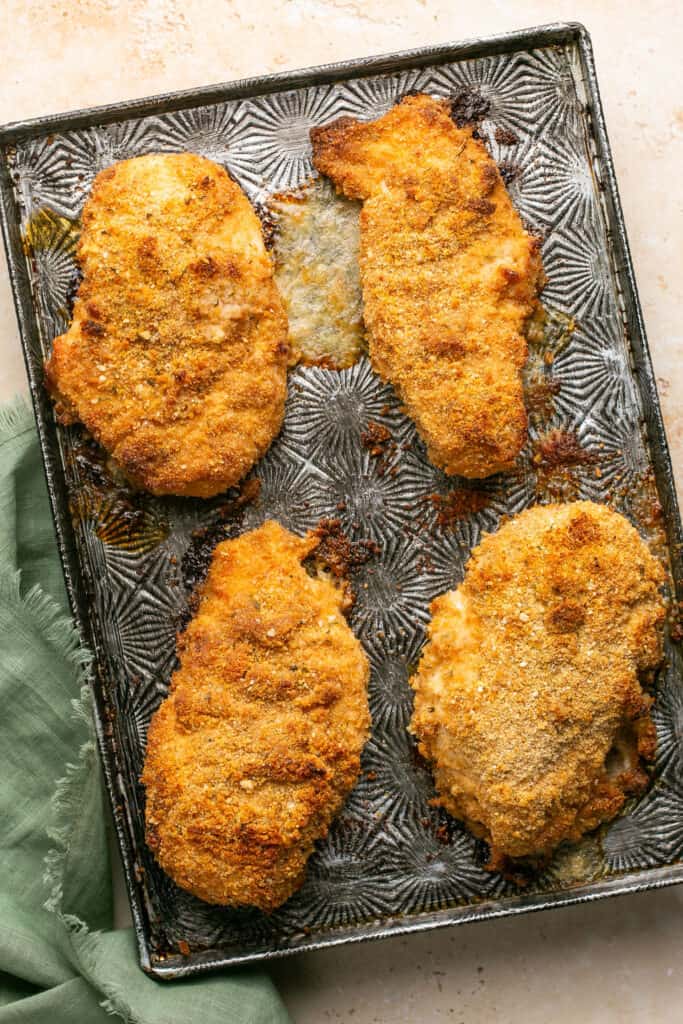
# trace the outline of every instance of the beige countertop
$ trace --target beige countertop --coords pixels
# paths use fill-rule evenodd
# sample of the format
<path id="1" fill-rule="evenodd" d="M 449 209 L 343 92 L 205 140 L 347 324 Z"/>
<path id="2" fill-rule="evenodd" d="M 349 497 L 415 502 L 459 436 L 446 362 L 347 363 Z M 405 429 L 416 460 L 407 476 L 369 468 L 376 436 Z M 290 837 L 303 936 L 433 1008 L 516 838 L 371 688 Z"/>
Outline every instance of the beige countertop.
<path id="1" fill-rule="evenodd" d="M 303 66 L 494 33 L 559 20 L 581 20 L 592 34 L 606 116 L 679 491 L 683 480 L 683 334 L 680 311 L 683 306 L 683 64 L 683 6 L 673 0 L 653 0 L 630 5 L 612 0 L 561 0 L 551 5 L 535 0 L 484 0 L 467 5 L 447 0 L 143 0 L 3 0 L 0 12 L 0 58 L 3 68 L 0 122 Z M 683 1002 L 683 890 L 671 889 L 567 909 L 295 957 L 278 963 L 272 971 L 297 1024 L 350 1020 L 360 1024 L 445 1021 L 463 1024 L 496 1021 L 512 1024 L 587 1021 L 603 1024 L 670 1023 L 679 1021 Z M 4 258 L 0 255 L 0 400 L 27 389 Z M 118 918 L 126 921 L 126 901 L 117 871 Z"/>

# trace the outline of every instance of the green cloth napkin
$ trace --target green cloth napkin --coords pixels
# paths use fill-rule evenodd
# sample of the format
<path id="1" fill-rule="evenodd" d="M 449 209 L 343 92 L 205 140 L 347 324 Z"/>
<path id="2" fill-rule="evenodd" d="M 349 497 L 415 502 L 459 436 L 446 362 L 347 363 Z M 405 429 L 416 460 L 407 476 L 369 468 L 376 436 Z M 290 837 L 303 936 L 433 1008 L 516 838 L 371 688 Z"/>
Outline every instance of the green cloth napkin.
<path id="1" fill-rule="evenodd" d="M 160 984 L 139 969 L 133 931 L 112 931 L 112 893 L 106 830 L 106 809 L 86 679 L 89 656 L 80 646 L 70 621 L 32 413 L 22 401 L 0 408 L 0 761 L 0 1024 L 35 1022 L 42 1024 L 97 1024 L 114 1015 L 138 1024 L 285 1024 L 290 1020 L 267 976 L 248 970 Z"/>

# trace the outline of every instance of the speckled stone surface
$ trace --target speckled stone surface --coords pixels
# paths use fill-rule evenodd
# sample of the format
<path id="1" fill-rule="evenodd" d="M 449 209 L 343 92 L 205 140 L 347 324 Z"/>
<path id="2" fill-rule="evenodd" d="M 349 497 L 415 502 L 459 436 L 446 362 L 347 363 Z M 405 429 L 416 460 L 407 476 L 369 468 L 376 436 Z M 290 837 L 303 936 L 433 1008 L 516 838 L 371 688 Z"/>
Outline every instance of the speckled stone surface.
<path id="1" fill-rule="evenodd" d="M 675 3 L 642 3 L 630 12 L 613 2 L 558 3 L 551 9 L 539 2 L 481 2 L 475 9 L 443 2 L 294 0 L 266 5 L 242 2 L 78 0 L 69 4 L 5 1 L 0 16 L 0 48 L 4 69 L 0 116 L 3 121 L 266 72 L 519 28 L 555 19 L 582 20 L 592 34 L 606 115 L 675 469 L 683 480 L 682 335 L 679 313 L 683 289 L 680 165 L 683 147 L 683 75 L 678 54 L 683 35 L 683 13 Z M 683 970 L 680 966 L 681 896 L 677 889 L 532 916 L 298 957 L 279 963 L 273 971 L 297 1023 L 348 1020 L 386 1024 L 406 1021 L 517 1022 L 594 1020 L 599 1022 L 678 1021 L 683 990 Z M 26 388 L 5 268 L 0 269 L 1 398 Z M 120 920 L 125 921 L 125 897 L 118 881 Z"/>

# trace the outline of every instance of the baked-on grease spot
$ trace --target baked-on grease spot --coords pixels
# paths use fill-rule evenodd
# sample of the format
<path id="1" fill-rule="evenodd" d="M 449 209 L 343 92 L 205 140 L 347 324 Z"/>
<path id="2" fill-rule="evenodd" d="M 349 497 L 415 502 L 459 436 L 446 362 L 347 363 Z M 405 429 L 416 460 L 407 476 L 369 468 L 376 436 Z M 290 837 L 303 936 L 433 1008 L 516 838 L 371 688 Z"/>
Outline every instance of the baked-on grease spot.
<path id="1" fill-rule="evenodd" d="M 596 462 L 596 456 L 582 446 L 575 431 L 557 428 L 538 438 L 536 445 L 536 450 L 533 460 L 534 464 L 547 466 L 551 468 L 575 466 L 590 464 Z"/>
<path id="2" fill-rule="evenodd" d="M 328 570 L 335 578 L 348 579 L 352 573 L 378 553 L 380 548 L 374 541 L 366 540 L 351 541 L 343 531 L 339 519 L 326 518 L 321 520 L 315 532 L 320 542 L 311 558 L 316 565 Z"/>
<path id="3" fill-rule="evenodd" d="M 555 399 L 561 393 L 562 381 L 553 376 L 552 369 L 556 357 L 570 342 L 575 327 L 573 319 L 556 310 L 539 306 L 536 315 L 532 318 L 527 327 L 528 357 L 523 373 L 525 404 L 530 425 L 538 431 L 551 421 L 556 409 Z"/>
<path id="4" fill-rule="evenodd" d="M 67 218 L 57 213 L 48 207 L 42 206 L 31 217 L 23 233 L 22 240 L 24 251 L 29 258 L 38 253 L 53 249 L 57 246 L 71 253 L 75 253 L 81 229 L 80 220 Z"/>
<path id="5" fill-rule="evenodd" d="M 46 312 L 54 319 L 53 330 L 61 329 L 61 322 L 66 322 L 71 316 L 75 299 L 81 280 L 81 274 L 76 261 L 76 251 L 81 228 L 80 220 L 65 217 L 43 205 L 30 217 L 22 236 L 22 245 L 35 280 L 40 282 L 40 297 L 47 308 Z"/>
<path id="6" fill-rule="evenodd" d="M 597 455 L 583 447 L 575 431 L 561 428 L 554 428 L 535 438 L 532 447 L 532 465 L 536 474 L 536 494 L 540 500 L 567 501 L 574 500 L 579 496 L 581 489 L 581 473 L 586 471 L 588 467 L 595 466 L 594 473 L 600 473 Z"/>
<path id="7" fill-rule="evenodd" d="M 188 607 L 183 614 L 183 624 L 187 623 L 198 599 L 198 589 L 205 579 L 217 544 L 240 533 L 243 526 L 243 516 L 245 507 L 257 499 L 260 489 L 260 480 L 253 476 L 243 481 L 239 487 L 230 490 L 217 505 L 212 506 L 212 521 L 209 525 L 199 528 L 192 533 L 190 544 L 182 559 L 181 566 L 181 577 L 188 596 Z"/>
<path id="8" fill-rule="evenodd" d="M 444 493 L 435 492 L 426 496 L 424 500 L 434 509 L 437 524 L 441 527 L 447 529 L 453 529 L 460 522 L 485 508 L 491 500 L 491 494 L 486 491 L 472 487 L 455 487 Z"/>
<path id="9" fill-rule="evenodd" d="M 495 140 L 499 145 L 510 146 L 517 144 L 519 141 L 519 137 L 511 130 L 502 126 L 498 126 L 495 130 L 494 135 Z"/>
<path id="10" fill-rule="evenodd" d="M 379 421 L 369 421 L 365 430 L 361 432 L 360 438 L 361 442 L 372 458 L 376 460 L 377 474 L 381 477 L 388 471 L 391 476 L 395 476 L 398 471 L 398 463 L 396 457 L 400 447 L 387 427 Z"/>
<path id="11" fill-rule="evenodd" d="M 556 310 L 539 306 L 536 312 L 527 325 L 528 356 L 523 372 L 525 403 L 530 424 L 538 429 L 550 421 L 555 411 L 555 398 L 561 392 L 562 383 L 552 375 L 552 369 L 555 359 L 570 343 L 575 324 L 573 319 Z"/>
<path id="12" fill-rule="evenodd" d="M 451 97 L 450 112 L 452 118 L 459 129 L 469 125 L 477 126 L 490 114 L 490 101 L 482 95 L 480 91 L 474 88 L 463 87 Z"/>
<path id="13" fill-rule="evenodd" d="M 679 601 L 674 601 L 671 606 L 669 621 L 669 631 L 670 639 L 675 643 L 681 643 L 683 640 L 683 602 Z"/>
<path id="14" fill-rule="evenodd" d="M 535 313 L 527 325 L 527 339 L 532 357 L 540 351 L 548 363 L 552 363 L 559 354 L 564 351 L 571 341 L 576 325 L 574 318 L 558 310 L 540 303 Z"/>
<path id="15" fill-rule="evenodd" d="M 508 187 L 521 175 L 521 169 L 519 165 L 511 161 L 501 161 L 498 165 L 499 170 L 506 187 Z"/>
<path id="16" fill-rule="evenodd" d="M 115 476 L 115 470 L 103 449 L 84 431 L 74 432 L 71 450 L 72 473 L 80 482 L 80 487 L 72 492 L 70 510 L 73 524 L 85 524 L 105 545 L 133 553 L 143 554 L 158 546 L 169 536 L 170 526 L 167 518 L 160 506 L 147 500 L 145 496 L 127 486 L 121 486 Z"/>
<path id="17" fill-rule="evenodd" d="M 671 560 L 664 513 L 660 500 L 655 475 L 652 467 L 633 478 L 627 478 L 625 483 L 618 477 L 605 495 L 606 502 L 612 507 L 626 515 L 633 521 L 653 554 L 661 563 L 666 573 L 667 581 L 666 586 L 670 604 L 669 608 L 671 637 L 674 641 L 678 635 L 677 605 L 673 599 L 674 589 L 673 585 Z"/>
<path id="18" fill-rule="evenodd" d="M 386 426 L 376 421 L 369 421 L 366 428 L 361 434 L 361 441 L 372 456 L 379 456 L 385 453 L 387 444 L 391 439 L 391 433 Z"/>
<path id="19" fill-rule="evenodd" d="M 561 381 L 546 373 L 541 373 L 525 381 L 525 396 L 527 411 L 530 421 L 534 423 L 550 419 L 556 409 L 554 400 L 561 390 Z"/>
<path id="20" fill-rule="evenodd" d="M 268 250 L 272 252 L 274 248 L 278 227 L 278 222 L 274 211 L 268 203 L 258 202 L 252 203 L 260 221 L 265 245 Z M 287 195 L 290 193 L 284 193 L 281 195 Z"/>

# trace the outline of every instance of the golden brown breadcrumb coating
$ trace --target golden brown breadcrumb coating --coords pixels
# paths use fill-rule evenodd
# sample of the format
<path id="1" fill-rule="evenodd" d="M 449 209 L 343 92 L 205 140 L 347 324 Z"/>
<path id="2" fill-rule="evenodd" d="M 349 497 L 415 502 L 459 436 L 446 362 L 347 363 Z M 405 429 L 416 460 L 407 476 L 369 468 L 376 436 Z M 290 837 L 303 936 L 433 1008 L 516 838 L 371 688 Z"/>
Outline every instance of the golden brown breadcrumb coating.
<path id="1" fill-rule="evenodd" d="M 301 562 L 314 553 L 320 541 L 315 532 L 299 539 L 271 520 L 258 529 L 217 545 L 195 616 L 178 642 L 179 667 L 172 677 L 170 693 L 152 719 L 142 780 L 146 787 L 147 841 L 161 866 L 181 886 L 210 903 L 254 906 L 270 911 L 284 902 L 302 883 L 309 856 L 356 783 L 369 724 L 367 695 L 368 661 L 342 614 L 350 602 L 347 585 L 336 586 L 323 574 L 311 576 Z"/>
<path id="2" fill-rule="evenodd" d="M 410 728 L 418 738 L 420 751 L 433 763 L 439 802 L 491 845 L 491 866 L 503 866 L 507 858 L 546 857 L 562 841 L 574 841 L 621 810 L 626 794 L 642 789 L 647 780 L 638 757 L 653 757 L 656 738 L 649 711 L 652 700 L 642 689 L 640 679 L 660 665 L 665 604 L 660 592 L 665 573 L 633 526 L 620 514 L 586 500 L 573 503 L 532 507 L 513 518 L 475 548 L 460 587 L 433 600 L 429 638 L 413 682 L 416 706 Z"/>
<path id="3" fill-rule="evenodd" d="M 81 422 L 110 453 L 131 484 L 155 493 L 209 497 L 237 483 L 267 449 L 282 423 L 286 393 L 287 322 L 258 218 L 240 187 L 216 164 L 192 153 L 152 154 L 117 163 L 98 174 L 84 209 L 78 253 L 83 275 L 69 331 L 57 339 L 45 370 L 61 423 Z"/>
<path id="4" fill-rule="evenodd" d="M 481 478 L 511 467 L 525 442 L 527 425 L 520 372 L 527 358 L 525 326 L 535 311 L 543 277 L 538 241 L 525 232 L 494 161 L 469 128 L 458 128 L 449 115 L 449 102 L 422 95 L 408 97 L 376 121 L 361 123 L 346 118 L 311 131 L 315 166 L 347 196 L 362 200 L 360 261 L 365 318 L 373 367 L 393 384 L 427 445 L 431 460 L 447 473 Z"/>

